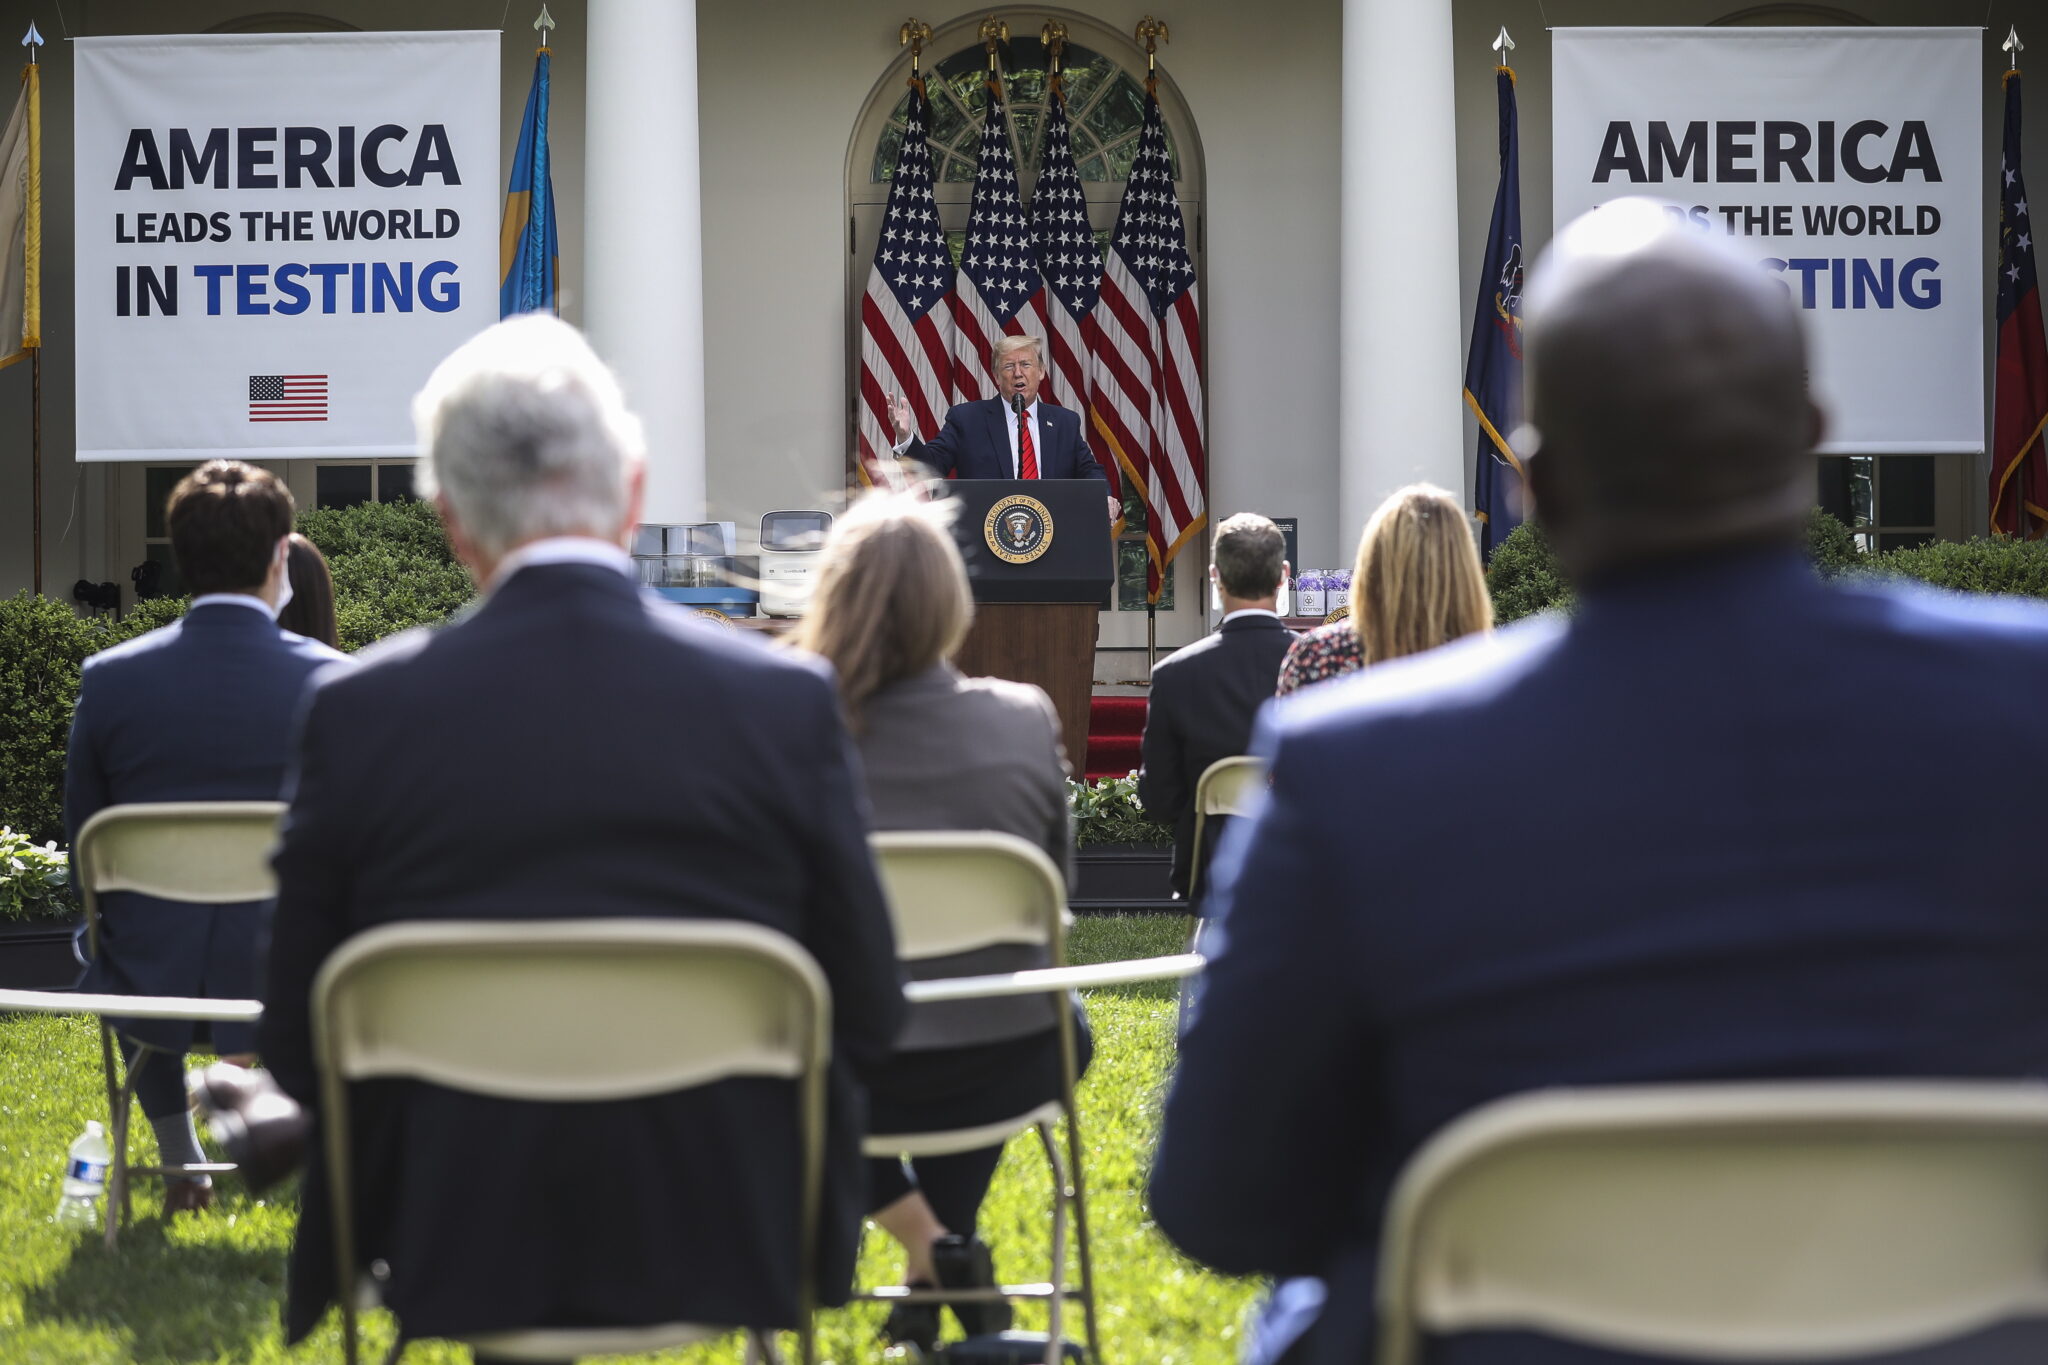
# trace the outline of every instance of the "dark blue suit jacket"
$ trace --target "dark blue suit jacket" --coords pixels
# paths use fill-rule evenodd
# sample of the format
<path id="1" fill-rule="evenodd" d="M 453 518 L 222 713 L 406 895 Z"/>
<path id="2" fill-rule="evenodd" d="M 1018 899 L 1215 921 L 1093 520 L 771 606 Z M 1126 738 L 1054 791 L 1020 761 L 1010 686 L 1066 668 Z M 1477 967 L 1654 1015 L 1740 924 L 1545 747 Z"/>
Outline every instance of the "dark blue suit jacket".
<path id="1" fill-rule="evenodd" d="M 954 405 L 948 412 L 942 432 L 929 443 L 913 440 L 905 453 L 934 468 L 941 476 L 980 480 L 1012 479 L 1009 433 L 1017 418 L 1002 399 L 988 399 Z M 1037 406 L 1033 438 L 1040 479 L 1105 478 L 1102 470 L 1084 439 L 1079 415 L 1041 399 Z"/>
<path id="2" fill-rule="evenodd" d="M 378 643 L 351 675 L 320 679 L 305 711 L 292 805 L 277 863 L 280 881 L 261 1033 L 263 1059 L 286 1091 L 309 1106 L 318 1100 L 308 1008 L 314 977 L 334 947 L 363 928 L 411 920 L 665 916 L 743 920 L 802 942 L 829 980 L 835 1017 L 828 1162 L 819 1283 L 828 1302 L 845 1298 L 865 1203 L 858 1146 L 864 1118 L 857 1074 L 887 1058 L 906 1009 L 887 911 L 866 845 L 866 805 L 828 668 L 697 621 L 603 565 L 553 563 L 518 570 L 461 620 Z M 507 1102 L 409 1082 L 369 1082 L 352 1092 L 359 1251 L 390 1265 L 381 1295 L 410 1335 L 452 1335 L 544 1325 L 696 1322 L 794 1325 L 798 1202 L 792 1087 L 774 1078 L 738 1078 L 673 1097 L 559 1105 Z M 290 1276 L 286 1331 L 295 1341 L 315 1325 L 334 1288 L 324 1158 L 312 1152 Z M 583 1163 L 584 1177 L 564 1178 L 563 1161 Z"/>
<path id="3" fill-rule="evenodd" d="M 1376 1247 L 1383 1203 L 1404 1160 L 1451 1119 L 1494 1098 L 1545 1086 L 1821 1077 L 2040 1077 L 2048 1074 L 2048 903 L 2037 856 L 2047 817 L 2048 612 L 2033 604 L 1823 584 L 1790 552 L 1699 561 L 1586 595 L 1572 619 L 1545 618 L 1312 690 L 1264 715 L 1256 747 L 1274 761 L 1274 785 L 1262 814 L 1226 839 L 1216 867 L 1221 933 L 1167 1109 L 1151 1192 L 1159 1225 L 1191 1255 L 1230 1272 L 1325 1276 L 1331 1288 L 1314 1362 L 1370 1360 Z M 1495 1334 L 1438 1342 L 1432 1361 L 1513 1362 L 1625 1359 Z"/>
<path id="4" fill-rule="evenodd" d="M 209 604 L 190 611 L 182 620 L 86 659 L 69 739 L 65 804 L 66 835 L 73 843 L 84 824 L 102 808 L 121 803 L 280 799 L 296 708 L 312 672 L 346 657 L 321 644 L 281 630 L 266 612 L 231 604 Z M 246 999 L 257 994 L 257 954 L 267 902 L 220 906 L 179 904 L 118 892 L 102 898 L 101 951 L 81 982 L 83 990 Z M 120 1026 L 129 1035 L 172 1051 L 189 1047 L 195 1026 L 181 1021 L 127 1021 Z M 222 1053 L 253 1050 L 253 1035 L 248 1025 L 213 1024 L 213 1042 Z"/>

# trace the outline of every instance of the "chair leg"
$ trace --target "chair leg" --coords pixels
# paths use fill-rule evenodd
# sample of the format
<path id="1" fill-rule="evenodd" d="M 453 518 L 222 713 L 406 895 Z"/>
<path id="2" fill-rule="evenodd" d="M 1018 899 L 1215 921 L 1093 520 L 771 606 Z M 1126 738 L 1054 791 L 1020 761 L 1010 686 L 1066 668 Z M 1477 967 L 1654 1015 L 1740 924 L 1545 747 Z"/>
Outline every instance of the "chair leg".
<path id="1" fill-rule="evenodd" d="M 104 1244 L 110 1252 L 116 1247 L 118 1238 L 118 1217 L 122 1202 L 125 1198 L 126 1135 L 122 1101 L 124 1090 L 115 1070 L 113 1035 L 110 1027 L 102 1018 L 100 1025 L 103 1071 L 107 1095 L 111 1153 L 109 1165 L 105 1213 Z"/>
<path id="2" fill-rule="evenodd" d="M 1036 1129 L 1047 1157 L 1052 1178 L 1052 1219 L 1050 1280 L 1053 1292 L 1048 1301 L 1049 1320 L 1044 1365 L 1061 1365 L 1063 1354 L 1064 1291 L 1066 1286 L 1067 1202 L 1070 1191 L 1067 1172 L 1050 1124 L 1041 1122 Z"/>
<path id="3" fill-rule="evenodd" d="M 1092 1248 L 1086 1206 L 1086 1192 L 1077 1117 L 1070 1109 L 1068 1117 L 1069 1162 L 1074 1222 L 1078 1256 L 1081 1294 L 1085 1331 L 1091 1365 L 1101 1365 L 1095 1290 L 1092 1265 Z"/>

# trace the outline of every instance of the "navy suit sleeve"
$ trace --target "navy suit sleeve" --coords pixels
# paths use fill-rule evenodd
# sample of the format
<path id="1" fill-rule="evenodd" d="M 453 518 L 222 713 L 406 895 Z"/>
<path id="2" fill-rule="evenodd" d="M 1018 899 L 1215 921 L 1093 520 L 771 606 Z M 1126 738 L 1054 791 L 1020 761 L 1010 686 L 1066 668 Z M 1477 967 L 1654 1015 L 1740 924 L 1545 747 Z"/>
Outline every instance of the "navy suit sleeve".
<path id="1" fill-rule="evenodd" d="M 930 442 L 923 442 L 913 438 L 905 453 L 927 465 L 942 477 L 952 477 L 958 469 L 969 437 L 964 427 L 964 415 L 967 409 L 965 404 L 949 408 L 941 433 Z"/>
<path id="2" fill-rule="evenodd" d="M 809 824 L 812 860 L 806 941 L 833 991 L 833 1047 L 849 1061 L 857 1075 L 871 1071 L 891 1055 L 907 1009 L 891 920 L 866 839 L 870 822 L 858 775 L 858 760 L 841 721 L 836 693 L 829 681 L 820 677 L 798 702 L 811 722 L 797 731 L 811 738 L 796 751 L 804 755 L 804 784 L 816 797 Z"/>
<path id="3" fill-rule="evenodd" d="M 1218 922 L 1197 1016 L 1181 1047 L 1179 1072 L 1168 1099 L 1150 1189 L 1154 1214 L 1162 1230 L 1190 1256 L 1227 1273 L 1319 1274 L 1348 1236 L 1355 1236 L 1366 1152 L 1380 1135 L 1375 1103 L 1379 1050 L 1350 961 L 1347 920 L 1354 913 L 1344 875 L 1344 831 L 1317 823 L 1341 790 L 1342 767 L 1298 741 L 1279 744 L 1272 791 L 1256 818 L 1234 822 L 1215 860 Z M 1271 758 L 1275 749 L 1268 717 L 1253 748 Z"/>
<path id="4" fill-rule="evenodd" d="M 67 846 L 75 848 L 78 832 L 88 820 L 109 803 L 108 782 L 101 766 L 91 718 L 97 714 L 93 673 L 88 664 L 74 710 L 67 745 L 63 814 Z M 77 886 L 77 870 L 72 868 L 73 885 Z"/>
<path id="5" fill-rule="evenodd" d="M 1172 681 L 1178 671 L 1162 667 L 1155 675 L 1152 701 L 1148 708 L 1141 744 L 1141 761 L 1137 796 L 1151 818 L 1170 824 L 1178 820 L 1192 805 L 1193 794 L 1186 770 L 1184 742 L 1176 720 L 1177 692 Z"/>
<path id="6" fill-rule="evenodd" d="M 263 1061 L 285 1091 L 310 1109 L 316 1104 L 318 1089 L 310 1026 L 311 990 L 322 963 L 350 933 L 349 913 L 354 862 L 346 833 L 353 804 L 340 791 L 333 697 L 318 689 L 309 697 L 302 720 L 295 766 L 285 788 L 289 807 L 275 860 L 279 889 L 272 923 L 258 1044 Z"/>

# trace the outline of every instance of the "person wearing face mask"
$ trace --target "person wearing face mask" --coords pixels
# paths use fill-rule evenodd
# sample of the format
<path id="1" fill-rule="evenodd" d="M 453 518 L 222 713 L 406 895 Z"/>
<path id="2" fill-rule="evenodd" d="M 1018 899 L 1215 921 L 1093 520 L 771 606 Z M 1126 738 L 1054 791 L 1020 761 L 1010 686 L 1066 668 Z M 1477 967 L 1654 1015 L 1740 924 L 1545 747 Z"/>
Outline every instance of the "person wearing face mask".
<path id="1" fill-rule="evenodd" d="M 1005 336 L 996 342 L 990 359 L 999 390 L 996 397 L 952 406 L 940 434 L 928 443 L 917 438 L 911 406 L 903 394 L 890 395 L 889 408 L 897 439 L 893 453 L 919 461 L 943 477 L 981 480 L 1104 479 L 1106 508 L 1113 523 L 1121 513 L 1120 503 L 1107 489 L 1106 475 L 1085 441 L 1079 413 L 1038 400 L 1045 373 L 1040 340 L 1033 336 Z"/>
<path id="2" fill-rule="evenodd" d="M 195 595 L 183 619 L 86 660 L 69 740 L 65 794 L 65 828 L 72 845 L 90 817 L 110 805 L 182 801 L 275 800 L 281 795 L 294 720 L 305 684 L 317 669 L 350 662 L 334 648 L 281 630 L 275 616 L 290 592 L 286 557 L 295 508 L 290 493 L 273 474 L 245 463 L 215 459 L 179 482 L 167 504 L 166 523 L 177 565 Z M 87 992 L 249 999 L 257 994 L 257 948 L 269 902 L 216 905 L 158 902 L 129 892 L 103 897 L 98 948 L 79 985 Z M 157 1137 L 164 1166 L 203 1162 L 187 1108 L 182 1057 L 199 1040 L 231 1059 L 254 1053 L 251 1025 L 113 1019 L 142 1109 Z M 201 1177 L 166 1177 L 165 1214 L 205 1209 L 212 1201 L 210 1181 Z"/>

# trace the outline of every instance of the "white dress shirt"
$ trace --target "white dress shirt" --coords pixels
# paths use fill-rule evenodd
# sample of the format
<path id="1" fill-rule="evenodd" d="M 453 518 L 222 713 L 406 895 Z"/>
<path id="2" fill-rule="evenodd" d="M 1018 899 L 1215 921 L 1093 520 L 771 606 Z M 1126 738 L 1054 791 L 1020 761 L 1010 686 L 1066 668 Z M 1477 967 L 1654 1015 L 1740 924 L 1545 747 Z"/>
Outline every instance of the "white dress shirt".
<path id="1" fill-rule="evenodd" d="M 1219 622 L 1219 626 L 1241 617 L 1258 616 L 1266 616 L 1278 619 L 1278 613 L 1269 609 L 1257 608 L 1243 608 L 1226 613 Z"/>
<path id="2" fill-rule="evenodd" d="M 215 604 L 231 604 L 259 610 L 274 619 L 278 613 L 278 609 L 258 596 L 242 593 L 218 592 L 199 595 L 189 604 L 188 611 Z"/>
<path id="3" fill-rule="evenodd" d="M 549 564 L 589 564 L 610 568 L 629 578 L 636 578 L 632 558 L 619 545 L 592 537 L 578 536 L 559 536 L 532 541 L 513 550 L 500 561 L 490 581 L 490 588 L 494 589 L 522 569 Z"/>

